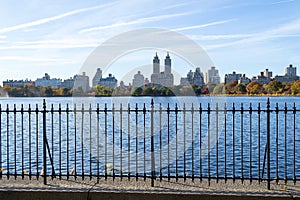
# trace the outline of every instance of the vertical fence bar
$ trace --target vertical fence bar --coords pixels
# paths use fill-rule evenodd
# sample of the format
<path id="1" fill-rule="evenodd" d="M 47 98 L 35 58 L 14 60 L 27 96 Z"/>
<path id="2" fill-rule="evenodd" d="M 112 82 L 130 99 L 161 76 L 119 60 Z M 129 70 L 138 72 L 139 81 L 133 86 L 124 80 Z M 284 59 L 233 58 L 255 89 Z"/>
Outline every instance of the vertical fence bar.
<path id="1" fill-rule="evenodd" d="M 224 173 L 225 183 L 227 183 L 227 107 L 225 102 L 224 104 Z"/>
<path id="2" fill-rule="evenodd" d="M 128 140 L 127 144 L 128 144 L 127 150 L 128 164 L 128 180 L 130 180 L 130 179 L 131 173 L 130 175 L 131 169 L 131 165 L 130 161 L 131 163 L 130 156 L 130 150 L 131 144 L 130 139 L 131 135 L 129 134 L 131 134 L 130 127 L 130 105 L 128 102 L 127 118 L 128 126 L 127 130 L 128 128 L 127 138 L 128 136 L 127 140 Z"/>
<path id="3" fill-rule="evenodd" d="M 100 127 L 98 126 L 100 126 L 99 122 L 100 124 L 99 114 L 100 112 L 99 103 L 97 103 L 97 111 L 96 109 L 97 117 L 97 128 L 96 126 L 97 130 L 97 183 L 99 183 L 100 177 L 99 178 L 100 174 L 99 173 L 100 168 L 99 164 L 100 166 L 100 148 L 99 150 L 100 146 Z"/>
<path id="4" fill-rule="evenodd" d="M 278 150 L 279 152 L 279 125 L 278 118 L 279 110 L 278 103 L 276 103 L 276 109 L 275 107 L 276 117 L 276 182 L 278 185 L 279 179 L 279 155 Z"/>
<path id="5" fill-rule="evenodd" d="M 293 181 L 295 185 L 296 183 L 296 179 L 297 181 L 296 176 L 296 106 L 294 102 L 293 109 L 293 137 L 294 135 L 293 141 L 294 145 L 293 143 L 293 151 L 294 149 L 293 156 L 293 168 L 294 166 L 293 173 Z"/>
<path id="6" fill-rule="evenodd" d="M 260 167 L 261 165 L 261 161 L 260 163 L 261 157 L 260 148 L 261 144 L 260 137 L 261 133 L 260 128 L 260 114 L 261 110 L 260 103 L 258 103 L 258 112 L 257 110 L 258 114 L 258 179 L 260 184 L 261 180 L 261 172 L 260 174 L 261 169 Z"/>
<path id="7" fill-rule="evenodd" d="M 178 182 L 178 107 L 176 102 L 175 109 L 175 129 L 176 145 L 176 149 L 175 147 L 176 155 L 175 154 L 176 161 L 176 171 L 175 169 L 176 173 L 176 182 Z"/>
<path id="8" fill-rule="evenodd" d="M 249 111 L 250 125 L 249 127 L 250 131 L 249 129 L 250 139 L 249 137 L 250 143 L 249 147 L 250 149 L 249 148 L 250 154 L 250 159 L 249 163 L 250 163 L 249 167 L 251 168 L 249 168 L 250 174 L 250 185 L 252 182 L 252 177 L 253 179 L 252 174 L 252 147 L 253 143 L 252 138 L 252 103 L 250 103 Z"/>
<path id="9" fill-rule="evenodd" d="M 38 140 L 39 136 L 39 119 L 38 121 L 39 117 L 38 118 L 39 113 L 38 104 L 36 104 L 36 110 L 35 108 L 36 118 L 36 175 L 38 180 L 39 178 L 39 174 L 40 176 L 38 168 L 39 166 L 39 159 L 38 154 L 39 156 L 39 149 L 38 144 L 39 138 Z"/>
<path id="10" fill-rule="evenodd" d="M 16 104 L 14 104 L 14 108 L 13 113 L 14 113 L 13 115 L 14 123 L 13 128 L 14 126 L 14 176 L 16 181 L 17 175 L 17 161 L 16 163 L 17 157 L 17 146 L 16 141 L 17 143 L 16 139 L 17 141 L 16 137 L 17 133 L 16 126 L 17 121 L 16 123 Z"/>
<path id="11" fill-rule="evenodd" d="M 200 177 L 200 182 L 202 182 L 202 105 L 200 102 L 199 111 L 199 159 L 200 169 L 199 167 L 200 173 L 199 171 Z"/>
<path id="12" fill-rule="evenodd" d="M 84 180 L 84 173 L 85 175 L 84 170 L 84 144 L 83 146 L 84 138 L 84 113 L 85 115 L 84 111 L 85 112 L 84 108 L 84 104 L 82 104 L 81 111 L 81 157 L 82 173 L 82 180 Z"/>
<path id="13" fill-rule="evenodd" d="M 143 138 L 143 146 L 144 144 L 143 149 L 144 153 L 143 160 L 144 176 L 144 181 L 146 181 L 146 107 L 144 102 L 143 111 L 143 135 L 144 133 Z"/>
<path id="14" fill-rule="evenodd" d="M 122 153 L 123 154 L 122 150 L 123 146 L 122 139 L 123 141 L 123 126 L 122 117 L 123 119 L 122 114 L 122 104 L 120 104 L 120 129 L 119 134 L 120 132 L 120 139 L 119 137 L 120 141 L 120 172 L 119 170 L 120 174 L 120 178 L 122 182 L 123 177 L 122 168 L 123 168 L 122 163 L 123 157 Z"/>
<path id="15" fill-rule="evenodd" d="M 107 171 L 108 166 L 107 161 L 107 138 L 108 140 L 107 135 L 107 104 L 105 103 L 104 113 L 105 115 L 105 129 L 104 127 L 105 133 L 105 148 L 104 146 L 105 152 L 105 180 L 107 180 L 108 170 Z"/>
<path id="16" fill-rule="evenodd" d="M 112 170 L 113 182 L 115 179 L 115 108 L 113 103 L 112 106 L 112 144 L 113 142 L 112 147 Z"/>
<path id="17" fill-rule="evenodd" d="M 183 124 L 184 128 L 183 126 L 184 140 L 184 144 L 183 142 L 184 148 L 183 146 L 184 152 L 183 151 L 184 156 L 184 161 L 183 165 L 184 163 L 183 169 L 184 167 L 184 183 L 186 180 L 186 111 L 185 102 L 183 105 Z"/>
<path id="18" fill-rule="evenodd" d="M 270 183 L 271 179 L 270 174 L 271 169 L 270 162 L 270 138 L 271 140 L 270 135 L 270 111 L 271 113 L 270 108 L 270 101 L 268 97 L 267 104 L 267 159 L 268 157 L 267 162 L 267 189 L 270 190 Z"/>
<path id="19" fill-rule="evenodd" d="M 62 131 L 61 124 L 62 120 L 61 119 L 62 110 L 61 108 L 61 104 L 59 104 L 59 111 L 58 109 L 59 115 L 59 123 L 58 121 L 59 125 L 59 175 L 60 173 L 59 178 L 61 181 L 62 177 L 62 150 L 61 152 L 62 148 L 62 136 L 61 129 Z"/>
<path id="20" fill-rule="evenodd" d="M 241 103 L 241 123 L 240 121 L 241 125 L 241 180 L 243 184 L 244 181 L 244 135 L 243 120 L 244 119 L 243 112 L 244 112 L 243 103 Z"/>
<path id="21" fill-rule="evenodd" d="M 138 105 L 136 102 L 135 112 L 135 116 L 136 128 L 135 133 L 136 131 L 135 145 L 136 149 L 135 147 L 136 158 L 135 162 L 136 168 L 136 172 L 135 177 L 136 175 L 136 181 L 138 181 L 138 166 L 139 168 L 138 161 Z"/>
<path id="22" fill-rule="evenodd" d="M 51 147 L 52 153 L 52 158 L 54 161 L 54 108 L 52 103 L 51 105 L 51 111 L 50 109 L 51 115 L 51 146 L 52 148 Z M 52 174 L 51 179 L 53 180 L 54 177 L 52 172 Z"/>
<path id="23" fill-rule="evenodd" d="M 160 126 L 159 124 L 160 130 L 160 166 L 159 164 L 160 168 L 159 166 L 160 172 L 160 183 L 162 180 L 162 106 L 160 102 L 159 107 L 159 122 Z"/>
<path id="24" fill-rule="evenodd" d="M 28 138 L 29 154 L 29 178 L 31 181 L 32 173 L 32 164 L 31 149 L 31 107 L 29 103 L 28 112 L 28 134 L 29 140 Z"/>
<path id="25" fill-rule="evenodd" d="M 47 160 L 46 143 L 47 137 L 46 133 L 47 129 L 46 120 L 46 112 L 47 114 L 46 107 L 46 102 L 44 98 L 43 103 L 43 161 L 44 177 L 44 185 L 48 184 L 47 183 Z"/>
<path id="26" fill-rule="evenodd" d="M 89 108 L 89 141 L 90 139 L 89 144 L 89 162 L 90 172 L 89 177 L 90 175 L 90 181 L 92 178 L 92 106 L 90 103 Z"/>
<path id="27" fill-rule="evenodd" d="M 21 175 L 22 173 L 22 179 L 24 179 L 24 108 L 22 103 L 21 105 L 21 143 L 22 159 L 22 164 L 21 168 L 22 172 Z M 1 124 L 1 119 L 0 122 Z M 1 139 L 0 142 L 1 144 Z"/>
<path id="28" fill-rule="evenodd" d="M 11 178 L 10 177 L 9 159 L 9 153 L 10 149 L 9 146 L 10 148 L 9 143 L 9 106 L 7 103 L 6 116 L 6 134 L 7 138 L 6 139 L 7 150 L 6 154 L 7 152 L 6 158 L 7 156 L 7 179 Z"/>
<path id="29" fill-rule="evenodd" d="M 218 118 L 218 103 L 216 103 L 216 117 L 215 115 L 216 119 L 215 118 L 216 122 L 216 179 L 218 180 L 216 180 L 218 184 L 219 178 L 219 161 L 218 163 L 219 159 L 219 148 L 218 133 L 219 132 L 218 127 L 219 126 L 218 123 L 219 119 Z"/>
<path id="30" fill-rule="evenodd" d="M 151 103 L 151 187 L 154 187 L 155 173 L 155 157 L 154 152 L 155 154 L 154 149 L 154 102 L 152 98 Z"/>
<path id="31" fill-rule="evenodd" d="M 210 111 L 211 113 L 210 107 L 210 103 L 208 103 L 207 112 L 208 120 L 207 118 L 208 131 L 207 135 L 208 134 L 207 138 L 208 142 L 207 150 L 208 156 L 208 184 L 210 187 L 211 175 L 210 177 L 211 173 L 211 162 L 210 158 L 211 160 L 210 153 L 210 133 L 211 135 L 210 130 L 211 127 L 210 122 Z"/>
<path id="32" fill-rule="evenodd" d="M 74 178 L 76 181 L 77 177 L 77 141 L 76 143 L 77 139 L 77 115 L 76 104 L 73 105 L 74 109 Z"/>
<path id="33" fill-rule="evenodd" d="M 67 119 L 66 123 L 67 125 L 66 129 L 66 133 L 67 139 L 66 137 L 67 147 L 66 146 L 67 150 L 66 152 L 67 152 L 66 160 L 67 164 L 67 180 L 69 180 L 69 106 L 67 103 L 66 107 L 67 105 L 66 109 L 66 113 L 67 117 L 66 115 Z"/>
<path id="34" fill-rule="evenodd" d="M 168 181 L 170 181 L 170 107 L 168 102 L 167 112 L 167 116 L 168 120 L 167 118 L 168 124 Z"/>
<path id="35" fill-rule="evenodd" d="M 287 105 L 285 102 L 284 109 L 284 176 L 285 184 L 287 184 Z"/>
<path id="36" fill-rule="evenodd" d="M 194 167 L 195 169 L 194 162 L 194 107 L 192 102 L 191 111 L 191 120 L 192 128 L 191 126 L 192 132 L 192 156 L 191 160 L 192 158 L 192 164 L 191 162 L 192 166 L 192 182 L 194 182 Z"/>
<path id="37" fill-rule="evenodd" d="M 233 149 L 232 153 L 233 159 L 232 157 L 233 161 L 232 171 L 233 177 L 233 182 L 235 182 L 235 105 L 233 102 L 232 109 L 232 149 Z"/>

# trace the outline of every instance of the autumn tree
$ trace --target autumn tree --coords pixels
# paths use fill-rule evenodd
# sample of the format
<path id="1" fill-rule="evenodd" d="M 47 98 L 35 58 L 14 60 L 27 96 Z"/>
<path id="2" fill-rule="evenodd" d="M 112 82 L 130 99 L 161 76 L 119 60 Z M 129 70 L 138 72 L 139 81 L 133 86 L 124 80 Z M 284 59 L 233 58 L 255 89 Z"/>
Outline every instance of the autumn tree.
<path id="1" fill-rule="evenodd" d="M 223 83 L 216 85 L 216 86 L 213 90 L 213 94 L 225 94 L 226 93 L 226 89 L 224 83 Z"/>
<path id="2" fill-rule="evenodd" d="M 249 83 L 246 88 L 247 93 L 251 95 L 254 94 L 262 94 L 264 91 L 262 85 L 255 81 L 254 81 L 250 83 Z"/>
<path id="3" fill-rule="evenodd" d="M 296 81 L 291 85 L 291 94 L 294 95 L 300 94 L 300 80 Z"/>

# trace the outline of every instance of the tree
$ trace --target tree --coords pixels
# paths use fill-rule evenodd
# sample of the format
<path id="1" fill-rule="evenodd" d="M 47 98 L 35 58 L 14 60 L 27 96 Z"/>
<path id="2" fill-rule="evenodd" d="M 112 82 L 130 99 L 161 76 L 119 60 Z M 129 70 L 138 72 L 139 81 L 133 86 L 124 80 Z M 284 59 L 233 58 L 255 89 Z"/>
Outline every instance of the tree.
<path id="1" fill-rule="evenodd" d="M 238 94 L 245 94 L 247 92 L 246 89 L 246 85 L 241 83 L 240 83 L 236 86 L 236 90 Z"/>
<path id="2" fill-rule="evenodd" d="M 282 92 L 284 86 L 280 81 L 274 80 L 270 82 L 266 85 L 266 89 L 269 91 L 267 92 L 271 94 L 275 93 Z"/>
<path id="3" fill-rule="evenodd" d="M 134 95 L 132 96 L 140 96 L 142 94 L 143 90 L 141 87 L 137 87 L 139 88 L 136 88 L 132 94 Z"/>
<path id="4" fill-rule="evenodd" d="M 262 94 L 264 91 L 262 85 L 256 82 L 257 81 L 252 81 L 254 82 L 249 83 L 246 88 L 248 94 L 252 95 L 253 94 Z"/>
<path id="5" fill-rule="evenodd" d="M 46 87 L 45 91 L 45 95 L 48 97 L 54 96 L 53 95 L 53 91 L 51 87 L 49 86 L 50 87 Z"/>
<path id="6" fill-rule="evenodd" d="M 145 87 L 142 91 L 141 95 L 149 96 L 153 95 L 153 88 L 149 87 Z"/>
<path id="7" fill-rule="evenodd" d="M 296 95 L 300 93 L 300 80 L 296 81 L 291 85 L 291 91 L 292 95 Z"/>
<path id="8" fill-rule="evenodd" d="M 216 85 L 216 86 L 213 90 L 213 94 L 225 94 L 226 93 L 226 89 L 224 84 L 223 83 Z"/>
<path id="9" fill-rule="evenodd" d="M 226 94 L 235 94 L 236 92 L 236 88 L 237 82 L 238 81 L 234 80 L 233 81 L 227 84 L 226 84 L 225 88 L 226 86 Z"/>

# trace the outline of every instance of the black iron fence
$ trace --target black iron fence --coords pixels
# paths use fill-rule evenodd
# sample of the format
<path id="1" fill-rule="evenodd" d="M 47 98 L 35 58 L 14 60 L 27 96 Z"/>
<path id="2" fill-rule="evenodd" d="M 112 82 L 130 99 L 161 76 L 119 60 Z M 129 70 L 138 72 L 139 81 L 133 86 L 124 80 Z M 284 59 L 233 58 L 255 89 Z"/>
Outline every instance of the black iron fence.
<path id="1" fill-rule="evenodd" d="M 45 101 L 42 105 L 29 106 L 19 105 L 0 105 L 0 178 L 33 177 L 39 179 L 41 175 L 46 185 L 48 178 L 98 178 L 111 178 L 145 180 L 150 177 L 152 186 L 154 186 L 154 180 L 188 179 L 201 181 L 205 179 L 210 183 L 211 179 L 222 180 L 246 180 L 267 181 L 269 190 L 271 181 L 285 181 L 292 180 L 295 184 L 300 176 L 299 111 L 295 105 L 281 105 L 275 104 L 272 108 L 269 101 L 253 107 L 251 103 L 246 107 L 242 105 L 196 104 L 169 105 L 154 104 L 153 99 L 150 104 L 137 105 L 110 105 L 106 104 L 86 105 L 47 105 Z"/>

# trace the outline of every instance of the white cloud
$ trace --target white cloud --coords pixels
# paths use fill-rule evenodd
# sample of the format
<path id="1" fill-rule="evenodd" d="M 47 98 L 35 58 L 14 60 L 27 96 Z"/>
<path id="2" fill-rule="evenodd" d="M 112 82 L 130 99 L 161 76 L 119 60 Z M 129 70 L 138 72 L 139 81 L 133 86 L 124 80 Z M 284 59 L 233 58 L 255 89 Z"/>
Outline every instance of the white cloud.
<path id="1" fill-rule="evenodd" d="M 210 49 L 221 48 L 230 46 L 241 45 L 263 41 L 271 40 L 273 39 L 287 37 L 300 37 L 300 18 L 289 23 L 279 26 L 279 27 L 268 30 L 253 34 L 250 34 L 250 37 L 232 42 L 211 45 L 207 45 L 205 49 Z"/>
<path id="2" fill-rule="evenodd" d="M 46 23 L 64 18 L 70 16 L 78 14 L 85 12 L 103 8 L 109 6 L 110 6 L 115 3 L 113 2 L 114 3 L 110 3 L 92 7 L 79 9 L 68 12 L 58 15 L 46 18 L 41 19 L 34 21 L 26 23 L 13 26 L 0 29 L 0 33 L 4 33 L 18 30 L 35 26 L 41 25 Z"/>
<path id="3" fill-rule="evenodd" d="M 124 26 L 132 25 L 141 24 L 158 21 L 171 18 L 176 17 L 187 15 L 189 15 L 193 12 L 187 12 L 183 13 L 175 14 L 170 14 L 157 16 L 142 18 L 136 20 L 124 22 L 115 23 L 110 25 L 104 26 L 99 26 L 91 28 L 81 30 L 79 33 L 83 33 L 95 31 L 104 30 L 114 28 L 118 28 Z"/>
<path id="4" fill-rule="evenodd" d="M 37 57 L 21 56 L 0 56 L 0 60 L 5 61 L 14 61 L 31 62 L 50 62 L 66 64 L 73 63 L 73 61 L 64 59 L 54 58 L 41 58 Z"/>
<path id="5" fill-rule="evenodd" d="M 189 30 L 194 29 L 203 28 L 211 26 L 223 24 L 228 23 L 232 21 L 234 21 L 237 19 L 228 19 L 230 20 L 225 20 L 217 21 L 205 24 L 192 26 L 185 27 L 174 29 L 172 30 L 177 31 Z"/>
<path id="6" fill-rule="evenodd" d="M 255 34 L 227 34 L 223 35 L 189 35 L 187 36 L 194 40 L 222 40 L 233 39 L 244 38 L 248 38 L 254 35 Z"/>
<path id="7" fill-rule="evenodd" d="M 296 1 L 294 0 L 281 0 L 283 1 L 279 1 L 271 3 L 269 4 L 272 5 L 276 4 L 289 3 Z"/>
<path id="8" fill-rule="evenodd" d="M 85 48 L 97 47 L 100 43 L 104 41 L 104 39 L 68 39 L 66 40 L 49 40 L 31 41 L 27 41 L 15 42 L 10 45 L 6 46 L 0 46 L 0 50 L 4 50 L 25 49 L 56 49 Z"/>

